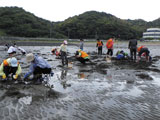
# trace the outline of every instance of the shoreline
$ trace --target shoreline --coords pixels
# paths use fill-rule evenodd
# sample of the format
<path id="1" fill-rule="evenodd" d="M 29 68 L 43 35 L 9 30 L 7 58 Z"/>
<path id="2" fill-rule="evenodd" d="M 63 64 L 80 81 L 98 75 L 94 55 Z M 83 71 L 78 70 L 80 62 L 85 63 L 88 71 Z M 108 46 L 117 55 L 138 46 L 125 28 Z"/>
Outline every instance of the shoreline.
<path id="1" fill-rule="evenodd" d="M 62 43 L 62 41 L 51 42 L 37 41 L 15 41 L 16 44 L 19 46 L 60 46 Z M 152 46 L 156 46 L 154 45 L 158 46 L 160 45 L 160 41 L 138 41 L 138 46 L 141 45 Z M 96 41 L 84 41 L 84 46 L 89 47 L 97 46 L 96 45 Z M 114 44 L 115 46 L 124 44 L 128 45 L 129 41 L 115 41 Z M 68 41 L 68 46 L 74 46 L 72 45 L 79 46 L 80 44 L 80 43 L 78 40 L 77 42 L 73 41 L 74 42 Z M 4 46 L 7 42 L 2 41 L 0 42 L 0 46 Z M 15 42 L 9 42 L 7 43 L 12 44 Z M 106 45 L 106 42 L 103 42 L 104 46 Z"/>

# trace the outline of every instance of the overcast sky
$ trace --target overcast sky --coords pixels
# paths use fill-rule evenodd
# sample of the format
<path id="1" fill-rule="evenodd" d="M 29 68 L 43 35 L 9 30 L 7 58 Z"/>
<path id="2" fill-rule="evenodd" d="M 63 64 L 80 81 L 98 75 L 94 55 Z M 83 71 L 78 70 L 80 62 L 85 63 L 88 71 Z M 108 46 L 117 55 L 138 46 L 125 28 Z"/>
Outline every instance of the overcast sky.
<path id="1" fill-rule="evenodd" d="M 54 21 L 62 21 L 70 17 L 84 13 L 84 12 L 93 10 L 101 12 L 105 12 L 113 15 L 119 18 L 124 19 L 142 19 L 146 21 L 151 21 L 160 18 L 160 0 L 0 0 L 0 7 L 10 6 L 14 6 L 21 7 L 27 11 L 32 13 L 37 16 L 47 20 Z"/>

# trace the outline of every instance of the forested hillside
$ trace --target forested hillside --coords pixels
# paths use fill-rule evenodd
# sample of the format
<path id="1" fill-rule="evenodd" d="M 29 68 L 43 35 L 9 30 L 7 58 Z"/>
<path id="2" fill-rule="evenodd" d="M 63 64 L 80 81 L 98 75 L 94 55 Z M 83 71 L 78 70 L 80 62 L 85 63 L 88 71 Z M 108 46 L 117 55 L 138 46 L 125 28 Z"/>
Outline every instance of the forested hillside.
<path id="1" fill-rule="evenodd" d="M 50 37 L 51 34 L 50 33 L 52 29 L 54 23 L 51 23 L 50 21 L 43 19 L 37 17 L 31 13 L 25 11 L 24 9 L 16 7 L 0 7 L 0 35 L 10 36 L 27 37 Z M 54 34 L 55 36 L 57 35 L 55 34 Z"/>
<path id="2" fill-rule="evenodd" d="M 132 27 L 127 21 L 119 19 L 114 16 L 110 14 L 107 14 L 103 12 L 102 13 L 94 11 L 89 11 L 91 12 L 86 12 L 78 16 L 75 16 L 64 21 L 58 24 L 56 24 L 57 31 L 71 38 L 94 38 L 98 37 L 102 39 L 106 39 L 110 37 L 114 37 L 124 39 L 128 39 L 137 38 L 141 36 L 141 32 L 140 32 Z"/>
<path id="3" fill-rule="evenodd" d="M 37 17 L 33 14 L 25 11 L 24 9 L 16 7 L 0 7 L 0 36 L 4 36 L 33 37 L 64 38 L 74 39 L 85 38 L 85 39 L 90 38 L 94 38 L 107 39 L 111 37 L 116 37 L 116 38 L 128 40 L 129 39 L 138 39 L 142 37 L 142 33 L 149 27 L 160 27 L 160 19 L 155 20 L 151 22 L 147 22 L 143 20 L 139 19 L 140 20 L 123 20 L 116 17 L 110 14 L 104 13 L 105 12 L 89 11 L 84 13 L 67 19 L 65 21 L 57 22 L 53 22 Z"/>

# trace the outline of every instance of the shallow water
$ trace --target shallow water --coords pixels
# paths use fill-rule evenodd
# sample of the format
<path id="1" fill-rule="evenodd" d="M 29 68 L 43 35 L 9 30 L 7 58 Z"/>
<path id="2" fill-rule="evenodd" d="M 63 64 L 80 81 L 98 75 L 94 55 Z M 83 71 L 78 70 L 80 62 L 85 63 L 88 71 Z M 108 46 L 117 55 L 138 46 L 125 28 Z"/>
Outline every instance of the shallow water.
<path id="1" fill-rule="evenodd" d="M 142 62 L 138 63 L 135 63 L 128 61 L 123 60 L 123 61 L 112 60 L 112 63 L 107 64 L 105 60 L 105 55 L 99 56 L 96 55 L 96 49 L 92 46 L 85 48 L 86 51 L 90 53 L 92 63 L 88 63 L 84 65 L 73 59 L 69 59 L 69 61 L 74 63 L 72 68 L 61 67 L 61 60 L 54 57 L 50 52 L 53 47 L 49 46 L 42 47 L 34 46 L 29 47 L 27 46 L 22 47 L 29 52 L 37 53 L 44 57 L 52 66 L 54 76 L 50 78 L 47 84 L 38 85 L 28 84 L 16 84 L 0 83 L 1 88 L 0 97 L 0 119 L 9 120 L 7 119 L 34 120 L 52 120 L 56 119 L 71 120 L 136 120 L 156 120 L 160 119 L 160 95 L 159 88 L 160 90 L 159 60 L 160 56 L 157 51 L 159 51 L 159 45 L 155 46 L 147 46 L 151 50 L 151 54 L 153 58 L 153 62 L 151 63 Z M 23 71 L 22 77 L 26 71 L 28 71 L 29 64 L 25 60 L 25 56 L 19 55 L 17 57 L 21 64 Z M 78 47 L 74 46 L 68 46 L 69 57 L 73 56 Z M 118 50 L 122 49 L 128 52 L 127 46 L 128 45 L 124 44 L 115 48 L 114 53 Z M 1 47 L 1 53 L 0 63 L 8 54 Z M 103 52 L 106 53 L 105 47 Z"/>

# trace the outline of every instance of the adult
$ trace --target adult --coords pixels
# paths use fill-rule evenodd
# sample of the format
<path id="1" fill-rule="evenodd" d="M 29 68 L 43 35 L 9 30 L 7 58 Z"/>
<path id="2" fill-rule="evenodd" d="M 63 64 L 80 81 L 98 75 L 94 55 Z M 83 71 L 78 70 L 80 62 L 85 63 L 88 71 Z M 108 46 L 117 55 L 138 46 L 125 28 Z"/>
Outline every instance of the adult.
<path id="1" fill-rule="evenodd" d="M 60 53 L 60 48 L 53 48 L 51 52 L 53 53 L 51 54 L 58 56 L 56 57 L 61 56 Z"/>
<path id="2" fill-rule="evenodd" d="M 67 44 L 68 44 L 66 40 L 63 40 L 65 41 L 61 44 L 60 49 L 60 51 L 62 62 L 63 67 L 65 65 L 69 66 L 68 65 L 67 52 Z"/>
<path id="3" fill-rule="evenodd" d="M 10 46 L 7 52 L 11 58 L 12 57 L 16 54 L 17 49 L 15 47 L 11 46 Z"/>
<path id="4" fill-rule="evenodd" d="M 116 54 L 116 59 L 120 60 L 123 59 L 128 59 L 129 58 L 128 53 L 127 53 L 122 50 L 118 50 Z"/>
<path id="5" fill-rule="evenodd" d="M 21 55 L 25 55 L 26 53 L 26 52 L 23 48 L 19 47 L 16 48 L 23 54 Z"/>
<path id="6" fill-rule="evenodd" d="M 82 39 L 80 39 L 80 49 L 83 50 L 84 40 Z"/>
<path id="7" fill-rule="evenodd" d="M 9 58 L 4 60 L 3 61 L 0 67 L 0 76 L 2 76 L 2 79 L 5 80 L 9 77 L 9 74 L 11 74 L 12 79 L 16 80 L 21 73 L 22 69 L 21 71 L 21 67 L 19 63 L 15 57 L 11 57 L 13 58 Z"/>
<path id="8" fill-rule="evenodd" d="M 102 55 L 103 42 L 101 40 L 97 39 L 97 43 L 96 47 L 98 47 L 98 55 Z"/>
<path id="9" fill-rule="evenodd" d="M 76 56 L 77 60 L 84 64 L 85 64 L 86 61 L 89 61 L 89 55 L 85 52 L 80 49 L 77 51 L 76 52 Z"/>
<path id="10" fill-rule="evenodd" d="M 137 47 L 137 40 L 133 39 L 134 40 L 130 40 L 128 45 L 128 49 L 130 49 L 130 54 L 131 60 L 132 60 L 136 61 L 136 57 Z M 134 59 L 133 57 L 134 55 Z"/>
<path id="11" fill-rule="evenodd" d="M 114 43 L 112 38 L 109 38 L 111 39 L 107 40 L 106 46 L 108 50 L 107 52 L 107 56 L 108 55 L 112 56 L 113 54 L 113 45 Z"/>
<path id="12" fill-rule="evenodd" d="M 141 59 L 142 54 L 145 54 L 146 60 L 148 63 L 149 61 L 149 54 L 150 52 L 147 47 L 143 46 L 139 46 L 141 47 L 138 47 L 137 52 L 138 50 L 138 61 L 137 61 L 138 63 Z"/>
<path id="13" fill-rule="evenodd" d="M 51 74 L 52 72 L 50 64 L 40 56 L 36 55 L 32 54 L 34 53 L 30 53 L 26 55 L 26 58 L 27 62 L 31 62 L 29 70 L 29 72 L 24 75 L 24 79 L 27 79 L 32 73 L 33 75 L 33 79 L 37 80 L 37 82 L 41 82 L 43 80 L 42 75 L 43 74 Z"/>

